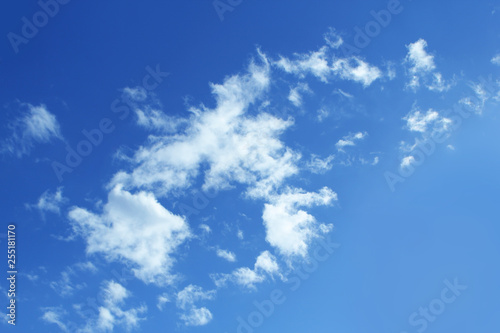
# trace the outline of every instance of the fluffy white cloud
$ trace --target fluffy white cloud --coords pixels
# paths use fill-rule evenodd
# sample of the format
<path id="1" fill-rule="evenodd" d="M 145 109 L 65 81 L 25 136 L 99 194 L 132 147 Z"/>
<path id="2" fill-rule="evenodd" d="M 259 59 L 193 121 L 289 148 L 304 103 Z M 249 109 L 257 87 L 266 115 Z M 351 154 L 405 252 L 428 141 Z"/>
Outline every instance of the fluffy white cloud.
<path id="1" fill-rule="evenodd" d="M 329 230 L 329 226 L 318 223 L 314 217 L 305 211 L 298 208 L 325 205 L 329 205 L 337 200 L 337 194 L 325 186 L 318 192 L 306 192 L 301 189 L 289 188 L 283 193 L 275 196 L 265 205 L 262 217 L 266 228 L 266 239 L 272 246 L 276 247 L 281 254 L 287 257 L 298 256 L 306 257 L 308 251 L 308 247 L 312 239 Z"/>
<path id="2" fill-rule="evenodd" d="M 217 286 L 221 287 L 227 284 L 228 281 L 250 289 L 255 289 L 256 285 L 257 284 L 265 281 L 266 277 L 272 277 L 275 275 L 279 274 L 279 267 L 275 257 L 268 251 L 263 251 L 256 259 L 253 269 L 246 267 L 242 267 L 235 270 L 229 274 L 212 274 L 211 277 Z"/>
<path id="3" fill-rule="evenodd" d="M 285 120 L 263 113 L 255 116 L 247 115 L 248 108 L 261 97 L 268 87 L 270 80 L 270 69 L 265 56 L 261 55 L 261 64 L 251 63 L 247 74 L 230 76 L 221 84 L 212 84 L 212 88 L 217 104 L 214 109 L 191 109 L 193 115 L 184 131 L 174 136 L 159 136 L 151 139 L 151 143 L 138 150 L 133 159 L 134 167 L 131 172 L 122 171 L 116 174 L 112 184 L 122 184 L 126 187 L 150 189 L 159 195 L 167 195 L 170 191 L 188 188 L 204 166 L 208 164 L 208 169 L 204 171 L 205 189 L 222 189 L 229 188 L 238 183 L 249 185 L 247 195 L 254 197 L 262 196 L 280 185 L 285 178 L 298 172 L 295 162 L 301 156 L 283 145 L 278 136 L 294 122 L 290 119 Z"/>
<path id="4" fill-rule="evenodd" d="M 194 303 L 205 300 L 213 300 L 217 291 L 214 290 L 204 291 L 201 287 L 193 285 L 189 285 L 181 291 L 177 293 L 177 299 L 176 303 L 178 308 L 184 311 L 183 312 L 180 317 L 184 322 L 186 326 L 200 326 L 205 325 L 212 320 L 212 314 L 206 307 L 197 307 Z"/>
<path id="5" fill-rule="evenodd" d="M 217 255 L 218 256 L 230 262 L 235 262 L 236 260 L 236 256 L 233 252 L 226 250 L 221 249 L 217 249 L 216 253 Z"/>
<path id="6" fill-rule="evenodd" d="M 370 65 L 364 61 L 356 57 L 352 57 L 348 59 L 336 59 L 332 66 L 332 72 L 344 79 L 354 81 L 362 84 L 366 87 L 370 85 L 374 81 L 382 76 L 382 72 L 376 67 Z"/>
<path id="7" fill-rule="evenodd" d="M 420 39 L 412 44 L 407 45 L 408 53 L 405 60 L 407 62 L 410 64 L 410 73 L 415 74 L 422 72 L 430 72 L 436 68 L 434 61 L 434 57 L 426 52 L 427 43 L 424 39 Z"/>
<path id="8" fill-rule="evenodd" d="M 95 214 L 79 207 L 72 208 L 69 215 L 76 233 L 80 235 L 86 240 L 88 254 L 100 253 L 109 261 L 122 261 L 133 266 L 134 275 L 145 282 L 161 284 L 171 283 L 175 277 L 170 271 L 174 261 L 172 257 L 178 246 L 190 237 L 190 231 L 184 219 L 171 213 L 158 202 L 152 193 L 142 192 L 132 194 L 117 186 L 109 192 L 108 201 L 105 205 L 101 214 Z"/>
<path id="9" fill-rule="evenodd" d="M 435 72 L 436 66 L 434 62 L 434 56 L 427 53 L 426 49 L 427 47 L 427 42 L 423 39 L 419 39 L 419 40 L 406 46 L 408 50 L 408 53 L 403 63 L 406 64 L 408 69 L 408 73 L 410 77 L 410 81 L 406 86 L 414 90 L 419 89 L 421 78 L 428 82 L 426 86 L 429 90 L 434 91 L 442 92 L 450 89 L 451 85 L 444 80 L 441 73 Z"/>
<path id="10" fill-rule="evenodd" d="M 343 149 L 348 146 L 355 146 L 357 141 L 364 139 L 368 134 L 367 132 L 359 132 L 355 133 L 351 133 L 339 140 L 335 145 L 338 150 L 342 152 L 344 151 Z"/>
<path id="11" fill-rule="evenodd" d="M 58 139 L 63 140 L 60 130 L 60 126 L 54 114 L 50 113 L 47 109 L 45 105 L 34 106 L 30 104 L 22 104 L 21 107 L 26 108 L 23 112 L 22 116 L 12 121 L 8 126 L 11 130 L 11 136 L 3 141 L 0 148 L 0 152 L 8 152 L 17 155 L 17 157 L 21 157 L 30 153 L 35 144 L 40 143 L 48 143 L 54 139 Z"/>

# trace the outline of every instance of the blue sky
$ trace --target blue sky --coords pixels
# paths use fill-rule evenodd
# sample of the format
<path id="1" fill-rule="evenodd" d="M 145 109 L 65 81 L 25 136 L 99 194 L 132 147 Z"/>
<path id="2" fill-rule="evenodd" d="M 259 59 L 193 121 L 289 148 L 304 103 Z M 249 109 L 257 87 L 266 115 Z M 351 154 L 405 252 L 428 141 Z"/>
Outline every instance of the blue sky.
<path id="1" fill-rule="evenodd" d="M 1 264 L 1 330 L 25 332 L 407 332 L 498 332 L 500 304 L 498 257 L 500 250 L 498 221 L 500 64 L 499 3 L 399 0 L 343 3 L 320 1 L 273 2 L 237 0 L 195 1 L 95 2 L 43 1 L 9 4 L 0 21 L 4 38 L 0 45 L 1 111 L 0 148 L 2 186 L 0 248 L 7 253 L 7 226 L 16 225 L 16 328 L 8 320 L 9 291 L 7 257 Z"/>

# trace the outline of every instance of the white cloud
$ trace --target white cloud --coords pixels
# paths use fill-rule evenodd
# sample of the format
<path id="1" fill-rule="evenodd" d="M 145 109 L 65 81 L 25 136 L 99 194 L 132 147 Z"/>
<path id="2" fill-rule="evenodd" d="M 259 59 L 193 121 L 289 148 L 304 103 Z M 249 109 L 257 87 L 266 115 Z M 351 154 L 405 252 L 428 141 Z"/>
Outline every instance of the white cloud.
<path id="1" fill-rule="evenodd" d="M 123 96 L 125 100 L 131 100 L 135 102 L 141 102 L 146 100 L 148 96 L 148 94 L 145 88 L 138 86 L 139 87 L 130 88 L 132 87 L 127 87 L 123 89 Z"/>
<path id="2" fill-rule="evenodd" d="M 237 183 L 248 185 L 247 195 L 254 198 L 264 196 L 278 187 L 288 177 L 297 173 L 298 169 L 295 163 L 301 156 L 285 146 L 278 138 L 281 133 L 293 124 L 293 119 L 283 120 L 262 112 L 256 116 L 246 115 L 247 110 L 260 99 L 268 88 L 270 80 L 270 69 L 265 56 L 261 54 L 261 64 L 252 63 L 249 67 L 248 73 L 243 75 L 235 75 L 225 79 L 224 84 L 212 84 L 212 90 L 217 102 L 215 109 L 208 109 L 204 107 L 191 109 L 193 115 L 184 131 L 174 136 L 159 136 L 151 139 L 150 143 L 137 151 L 133 160 L 134 167 L 131 172 L 120 171 L 115 176 L 111 184 L 124 184 L 125 188 L 140 188 L 154 191 L 158 195 L 163 196 L 174 190 L 181 190 L 189 188 L 204 166 L 208 165 L 208 169 L 204 170 L 204 189 L 214 189 L 218 190 L 230 188 Z"/>
<path id="3" fill-rule="evenodd" d="M 36 208 L 42 213 L 46 211 L 54 213 L 59 215 L 61 206 L 69 200 L 62 195 L 62 187 L 59 187 L 56 192 L 52 193 L 48 190 L 43 193 L 39 198 L 37 203 L 32 205 L 27 205 L 28 208 Z"/>
<path id="4" fill-rule="evenodd" d="M 474 94 L 473 96 L 465 97 L 460 100 L 459 103 L 474 111 L 477 114 L 481 114 L 484 108 L 486 103 L 492 95 L 490 86 L 490 91 L 485 90 L 484 84 L 471 82 L 469 85 L 472 90 L 473 90 Z M 500 91 L 492 98 L 499 100 L 498 98 L 500 95 Z"/>
<path id="5" fill-rule="evenodd" d="M 71 276 L 74 275 L 74 271 L 71 269 L 67 269 L 61 273 L 61 277 L 58 281 L 53 281 L 49 284 L 51 288 L 61 296 L 64 297 L 72 296 L 75 291 L 83 289 L 87 285 L 84 283 L 76 284 L 72 282 Z"/>
<path id="6" fill-rule="evenodd" d="M 159 130 L 163 132 L 169 133 L 173 133 L 177 131 L 180 126 L 186 123 L 184 119 L 174 117 L 166 115 L 163 111 L 149 107 L 150 106 L 143 106 L 145 107 L 135 109 L 137 117 L 137 123 L 141 126 L 147 129 L 152 130 Z"/>
<path id="7" fill-rule="evenodd" d="M 320 123 L 321 122 L 329 116 L 329 112 L 323 108 L 322 108 L 318 110 L 317 115 L 317 119 Z"/>
<path id="8" fill-rule="evenodd" d="M 422 72 L 429 72 L 433 71 L 436 67 L 434 63 L 434 56 L 430 55 L 426 52 L 427 43 L 424 39 L 420 39 L 412 44 L 407 45 L 408 53 L 405 59 L 406 63 L 407 62 L 411 65 L 410 69 L 410 73 L 415 74 Z"/>
<path id="9" fill-rule="evenodd" d="M 289 94 L 288 99 L 294 106 L 298 107 L 302 106 L 302 97 L 301 92 L 307 93 L 311 93 L 311 91 L 308 85 L 303 83 L 302 83 L 300 84 L 299 84 L 295 87 L 290 89 L 290 93 Z"/>
<path id="10" fill-rule="evenodd" d="M 268 251 L 264 251 L 257 257 L 256 262 L 254 268 L 257 271 L 261 270 L 272 276 L 272 275 L 276 274 L 279 270 L 279 267 L 276 261 L 276 258 Z"/>
<path id="11" fill-rule="evenodd" d="M 364 139 L 368 134 L 367 132 L 358 132 L 353 134 L 351 133 L 339 140 L 335 145 L 338 150 L 342 152 L 344 151 L 343 149 L 348 146 L 355 146 L 357 141 Z"/>
<path id="12" fill-rule="evenodd" d="M 314 154 L 312 154 L 310 159 L 306 164 L 307 169 L 313 173 L 318 174 L 322 174 L 331 169 L 333 165 L 332 166 L 332 162 L 335 157 L 334 155 L 330 155 L 327 157 L 323 159 Z"/>
<path id="13" fill-rule="evenodd" d="M 411 131 L 423 133 L 443 132 L 448 131 L 452 121 L 448 118 L 442 116 L 436 111 L 430 108 L 426 113 L 422 113 L 419 109 L 414 109 L 406 116 L 402 119 L 406 120 L 408 129 Z"/>
<path id="14" fill-rule="evenodd" d="M 42 320 L 46 321 L 48 323 L 57 325 L 62 331 L 67 332 L 68 332 L 68 328 L 67 327 L 62 321 L 62 316 L 64 316 L 65 312 L 61 308 L 55 307 L 50 307 L 46 308 L 41 308 L 44 313 L 42 317 Z"/>
<path id="15" fill-rule="evenodd" d="M 206 224 L 200 224 L 199 227 L 205 234 L 208 234 L 212 232 L 211 227 Z"/>
<path id="16" fill-rule="evenodd" d="M 331 69 L 328 64 L 327 54 L 328 47 L 324 46 L 317 51 L 306 54 L 295 54 L 295 60 L 291 60 L 282 56 L 275 64 L 285 72 L 295 74 L 302 78 L 307 74 L 311 74 L 324 82 L 328 82 L 328 78 L 331 74 Z"/>
<path id="17" fill-rule="evenodd" d="M 256 289 L 256 284 L 264 282 L 267 276 L 272 277 L 279 274 L 279 267 L 275 257 L 268 251 L 263 251 L 256 259 L 253 269 L 246 267 L 242 267 L 235 270 L 229 274 L 211 274 L 211 277 L 217 286 L 221 287 L 227 284 L 227 282 L 231 282 L 249 289 Z"/>
<path id="18" fill-rule="evenodd" d="M 340 89 L 338 89 L 333 92 L 341 96 L 348 98 L 348 99 L 352 99 L 354 97 L 353 95 L 346 92 L 339 88 Z"/>
<path id="19" fill-rule="evenodd" d="M 491 60 L 491 64 L 492 63 L 496 65 L 499 65 L 500 67 L 500 54 L 495 55 Z"/>
<path id="20" fill-rule="evenodd" d="M 238 229 L 237 234 L 238 239 L 242 240 L 244 239 L 244 235 L 243 231 L 239 230 Z"/>
<path id="21" fill-rule="evenodd" d="M 189 285 L 181 291 L 177 293 L 177 299 L 176 303 L 178 308 L 184 311 L 183 312 L 180 317 L 184 322 L 186 326 L 200 326 L 205 325 L 212 320 L 213 317 L 211 312 L 206 307 L 197 307 L 194 303 L 205 300 L 213 300 L 215 296 L 216 292 L 215 290 L 205 291 L 199 286 Z"/>
<path id="22" fill-rule="evenodd" d="M 446 91 L 450 89 L 452 85 L 451 83 L 446 83 L 444 79 L 443 78 L 441 73 L 434 73 L 433 76 L 433 80 L 427 87 L 429 90 L 434 91 L 441 92 Z"/>
<path id="23" fill-rule="evenodd" d="M 301 54 L 294 54 L 294 59 L 290 59 L 282 56 L 273 64 L 287 73 L 296 75 L 301 78 L 303 78 L 310 73 L 324 83 L 328 83 L 329 79 L 336 77 L 346 80 L 349 80 L 363 84 L 365 87 L 371 85 L 371 83 L 382 76 L 382 72 L 375 66 L 370 65 L 358 57 L 339 58 L 329 52 L 331 48 L 324 46 L 317 51 Z"/>
<path id="24" fill-rule="evenodd" d="M 435 72 L 436 66 L 434 62 L 434 56 L 427 53 L 426 49 L 427 47 L 427 42 L 423 39 L 419 39 L 419 40 L 406 46 L 408 50 L 408 53 L 403 63 L 406 64 L 408 69 L 408 73 L 410 77 L 410 81 L 407 86 L 415 91 L 419 88 L 421 79 L 430 83 L 425 86 L 432 91 L 442 92 L 450 89 L 452 85 L 451 83 L 447 83 L 443 78 L 441 73 Z"/>
<path id="25" fill-rule="evenodd" d="M 356 57 L 354 57 L 347 59 L 336 59 L 332 66 L 332 71 L 337 75 L 346 80 L 351 80 L 356 82 L 361 83 L 366 87 L 370 85 L 374 81 L 382 76 L 381 71 L 376 67 L 370 65 L 364 61 Z"/>
<path id="26" fill-rule="evenodd" d="M 215 297 L 216 291 L 214 290 L 205 291 L 199 286 L 193 285 L 191 284 L 184 288 L 184 289 L 177 293 L 176 298 L 176 303 L 179 308 L 184 310 L 187 309 L 195 303 L 199 301 L 206 300 L 211 300 Z"/>
<path id="27" fill-rule="evenodd" d="M 184 219 L 171 213 L 158 202 L 152 193 L 142 192 L 132 194 L 117 186 L 109 192 L 108 201 L 105 205 L 101 214 L 95 214 L 78 207 L 71 209 L 69 217 L 73 224 L 74 230 L 86 240 L 88 254 L 101 253 L 108 261 L 123 261 L 127 264 L 132 265 L 135 276 L 147 283 L 167 284 L 172 282 L 175 276 L 170 273 L 174 260 L 171 256 L 175 253 L 177 247 L 190 237 L 190 232 L 187 224 Z"/>
<path id="28" fill-rule="evenodd" d="M 400 165 L 401 168 L 405 168 L 409 166 L 415 162 L 415 160 L 414 156 L 407 156 L 403 158 Z"/>
<path id="29" fill-rule="evenodd" d="M 147 307 L 143 305 L 139 307 L 126 310 L 122 308 L 126 299 L 130 297 L 131 293 L 124 287 L 120 284 L 114 281 L 106 281 L 101 289 L 103 297 L 103 305 L 99 307 L 99 312 L 97 318 L 92 318 L 80 332 L 106 332 L 113 331 L 115 327 L 119 326 L 128 331 L 137 327 L 140 321 L 146 319 L 139 316 L 147 311 Z"/>
<path id="30" fill-rule="evenodd" d="M 186 313 L 183 313 L 180 318 L 183 320 L 186 326 L 202 326 L 207 324 L 212 320 L 213 316 L 212 314 L 207 308 L 203 307 L 199 308 L 193 307 Z"/>
<path id="31" fill-rule="evenodd" d="M 334 49 L 338 49 L 344 42 L 341 36 L 337 33 L 335 29 L 330 27 L 328 32 L 324 34 L 324 38 L 327 45 L 332 48 Z"/>
<path id="32" fill-rule="evenodd" d="M 298 209 L 301 207 L 309 207 L 323 205 L 328 205 L 337 200 L 337 194 L 325 186 L 318 192 L 306 192 L 301 189 L 296 189 L 288 188 L 284 193 L 275 196 L 265 206 L 262 217 L 266 228 L 266 239 L 272 246 L 276 247 L 281 254 L 287 257 L 298 256 L 305 257 L 307 253 L 309 244 L 311 240 L 318 236 L 324 231 L 326 226 L 317 222 L 315 218 L 304 210 Z"/>
<path id="33" fill-rule="evenodd" d="M 236 260 L 236 256 L 233 252 L 225 250 L 219 249 L 218 248 L 216 252 L 217 256 L 218 256 L 230 262 L 235 262 Z"/>
<path id="34" fill-rule="evenodd" d="M 65 270 L 61 272 L 61 277 L 56 281 L 50 282 L 49 286 L 62 297 L 72 296 L 74 292 L 82 289 L 86 287 L 86 282 L 78 283 L 73 282 L 73 278 L 80 276 L 79 272 L 85 272 L 96 273 L 97 269 L 93 263 L 89 262 L 80 262 L 69 266 Z"/>
<path id="35" fill-rule="evenodd" d="M 30 104 L 22 104 L 21 107 L 27 107 L 27 110 L 23 112 L 23 116 L 16 119 L 8 125 L 12 132 L 10 138 L 4 140 L 0 148 L 0 152 L 4 153 L 7 152 L 17 155 L 19 157 L 30 154 L 31 150 L 36 144 L 43 143 L 48 143 L 55 139 L 63 140 L 60 130 L 60 126 L 55 116 L 47 110 L 45 105 L 34 106 Z"/>
<path id="36" fill-rule="evenodd" d="M 165 304 L 169 302 L 170 302 L 170 298 L 168 294 L 166 293 L 164 293 L 158 296 L 157 307 L 160 311 L 162 311 Z"/>
<path id="37" fill-rule="evenodd" d="M 410 131 L 419 133 L 420 138 L 416 137 L 414 144 L 410 144 L 404 141 L 401 142 L 400 147 L 400 151 L 404 153 L 406 156 L 402 158 L 400 165 L 401 169 L 409 166 L 415 162 L 414 156 L 407 154 L 413 152 L 417 147 L 429 137 L 438 134 L 447 136 L 451 131 L 452 120 L 443 116 L 437 111 L 430 109 L 425 112 L 420 111 L 417 107 L 415 107 L 402 119 L 406 121 L 406 128 Z"/>

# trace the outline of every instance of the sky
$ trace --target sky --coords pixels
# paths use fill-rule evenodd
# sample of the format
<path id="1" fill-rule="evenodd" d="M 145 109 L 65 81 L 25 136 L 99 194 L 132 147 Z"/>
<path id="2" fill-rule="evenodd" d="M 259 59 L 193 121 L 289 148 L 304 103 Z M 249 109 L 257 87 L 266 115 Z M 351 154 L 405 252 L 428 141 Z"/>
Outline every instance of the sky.
<path id="1" fill-rule="evenodd" d="M 342 332 L 347 333 L 498 332 L 500 309 L 499 269 L 497 263 L 500 252 L 499 199 L 500 7 L 498 2 L 404 0 L 339 2 L 218 0 L 202 1 L 83 2 L 64 0 L 10 2 L 1 14 L 0 71 L 0 129 L 1 229 L 0 330 L 4 332 L 238 332 Z"/>

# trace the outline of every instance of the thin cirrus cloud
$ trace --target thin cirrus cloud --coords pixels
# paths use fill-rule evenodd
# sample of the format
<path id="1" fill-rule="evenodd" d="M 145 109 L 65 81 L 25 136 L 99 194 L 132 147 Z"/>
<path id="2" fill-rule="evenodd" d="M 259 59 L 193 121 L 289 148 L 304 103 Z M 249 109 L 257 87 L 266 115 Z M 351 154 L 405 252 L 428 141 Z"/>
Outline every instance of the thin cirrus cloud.
<path id="1" fill-rule="evenodd" d="M 11 121 L 8 125 L 11 132 L 10 137 L 3 140 L 0 147 L 0 152 L 13 154 L 20 158 L 24 155 L 29 155 L 36 144 L 40 144 L 49 143 L 55 139 L 64 140 L 60 130 L 60 125 L 55 115 L 48 111 L 47 107 L 43 104 L 36 106 L 26 103 L 20 104 L 23 110 L 21 116 Z"/>

